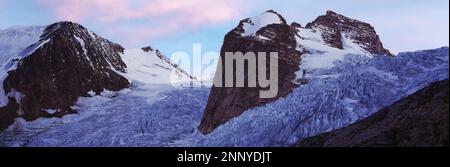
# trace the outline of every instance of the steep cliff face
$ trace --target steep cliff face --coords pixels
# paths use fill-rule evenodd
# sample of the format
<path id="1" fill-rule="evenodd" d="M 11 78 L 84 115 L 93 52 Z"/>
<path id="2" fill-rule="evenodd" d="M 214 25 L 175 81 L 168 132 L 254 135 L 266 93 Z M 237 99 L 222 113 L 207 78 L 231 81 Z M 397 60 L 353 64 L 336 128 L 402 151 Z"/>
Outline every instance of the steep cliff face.
<path id="1" fill-rule="evenodd" d="M 249 87 L 247 83 L 244 87 L 220 87 L 213 85 L 199 130 L 203 133 L 209 133 L 218 126 L 239 115 L 246 110 L 258 106 L 263 105 L 267 103 L 289 94 L 296 85 L 293 81 L 300 62 L 300 52 L 295 49 L 296 47 L 295 33 L 282 17 L 277 13 L 273 11 L 268 11 L 254 18 L 249 18 L 241 21 L 238 26 L 226 35 L 221 50 L 221 58 L 223 64 L 227 60 L 226 52 L 241 52 L 243 53 L 252 52 L 256 53 L 263 52 L 267 53 L 266 60 L 278 58 L 278 93 L 272 98 L 260 98 L 260 90 L 265 90 L 266 88 L 259 85 L 255 87 Z M 270 52 L 278 52 L 278 57 L 269 55 Z M 225 65 L 222 64 L 222 72 L 224 72 L 231 69 L 224 69 Z M 245 84 L 248 80 L 249 76 L 246 72 L 245 77 Z M 222 73 L 222 80 L 224 81 L 225 74 Z M 261 69 L 258 67 L 256 71 L 258 73 Z M 266 69 L 270 68 L 267 62 Z M 236 66 L 231 70 L 236 71 Z M 255 61 L 261 61 L 257 57 Z M 269 74 L 270 70 L 266 73 Z"/>
<path id="2" fill-rule="evenodd" d="M 125 71 L 126 67 L 125 63 L 121 60 L 120 55 L 125 50 L 121 46 L 100 37 L 89 31 L 80 25 L 70 22 L 59 22 L 46 27 L 39 41 L 24 50 L 18 58 L 10 62 L 6 65 L 9 69 L 8 75 L 3 83 L 5 94 L 10 98 L 7 106 L 2 108 L 2 113 L 9 113 L 8 115 L 20 116 L 28 120 L 32 120 L 39 117 L 62 116 L 65 114 L 73 112 L 71 108 L 79 96 L 87 96 L 90 91 L 97 93 L 107 90 L 111 90 L 115 91 L 128 87 L 129 83 L 127 79 L 119 74 Z M 11 117 L 6 118 L 0 118 L 2 122 L 10 122 Z"/>
<path id="3" fill-rule="evenodd" d="M 417 92 L 407 97 L 402 99 L 367 118 L 357 122 L 344 128 L 301 140 L 297 145 L 300 146 L 336 146 L 340 147 L 359 146 L 357 147 L 366 146 L 449 146 L 449 79 L 445 80 L 436 82 Z"/>
<path id="4" fill-rule="evenodd" d="M 327 11 L 325 15 L 320 16 L 312 22 L 307 24 L 305 28 L 311 29 L 315 31 L 320 31 L 323 39 L 328 45 L 336 48 L 343 49 L 345 44 L 343 41 L 344 36 L 345 37 L 350 39 L 354 42 L 359 45 L 368 52 L 375 55 L 392 55 L 388 50 L 384 48 L 382 43 L 374 28 L 369 24 L 358 20 L 352 19 L 332 11 Z"/>
<path id="5" fill-rule="evenodd" d="M 235 87 L 221 87 L 213 86 L 208 101 L 202 121 L 199 127 L 200 131 L 205 134 L 209 133 L 220 125 L 241 114 L 245 111 L 254 107 L 264 105 L 289 94 L 293 89 L 299 85 L 308 84 L 307 73 L 318 68 L 331 67 L 335 61 L 344 59 L 345 55 L 350 54 L 359 54 L 371 57 L 378 55 L 392 55 L 387 49 L 384 49 L 380 40 L 373 27 L 366 23 L 346 17 L 328 10 L 325 16 L 321 16 L 304 28 L 300 24 L 295 22 L 288 24 L 284 18 L 279 14 L 270 10 L 258 16 L 242 20 L 239 25 L 225 36 L 221 51 L 222 64 L 226 59 L 225 52 L 278 52 L 278 69 L 279 73 L 278 78 L 278 93 L 276 97 L 266 99 L 258 97 L 261 87 L 252 88 L 248 87 L 241 88 Z M 224 63 L 221 67 L 224 72 Z M 222 80 L 224 80 L 224 74 L 222 73 Z M 232 69 L 233 73 L 238 70 Z M 246 79 L 249 79 L 246 73 Z"/>

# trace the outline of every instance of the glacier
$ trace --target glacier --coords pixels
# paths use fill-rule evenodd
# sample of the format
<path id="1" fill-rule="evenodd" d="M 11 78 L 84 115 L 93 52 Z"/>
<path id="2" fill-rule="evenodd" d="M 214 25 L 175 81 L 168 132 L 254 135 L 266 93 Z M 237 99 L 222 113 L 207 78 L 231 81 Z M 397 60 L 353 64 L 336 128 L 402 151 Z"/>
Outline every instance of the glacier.
<path id="1" fill-rule="evenodd" d="M 298 87 L 286 97 L 261 107 L 257 107 L 245 112 L 240 116 L 219 127 L 208 136 L 197 136 L 195 141 L 191 143 L 195 146 L 253 146 L 257 147 L 268 146 L 291 146 L 301 139 L 343 127 L 372 114 L 392 103 L 423 88 L 432 82 L 448 78 L 448 61 L 449 57 L 448 46 L 440 49 L 405 53 L 401 53 L 397 56 L 393 57 L 380 56 L 371 58 L 365 55 L 346 55 L 342 61 L 336 61 L 334 66 L 330 68 L 322 68 L 311 70 L 306 76 L 310 83 Z"/>
<path id="2" fill-rule="evenodd" d="M 208 98 L 210 87 L 190 87 L 174 86 L 166 84 L 152 84 L 134 81 L 132 87 L 118 92 L 108 92 L 93 96 L 80 98 L 75 107 L 79 113 L 67 115 L 61 118 L 40 118 L 34 121 L 27 122 L 20 118 L 16 119 L 15 123 L 0 134 L 0 146 L 101 146 L 105 147 L 116 146 L 122 147 L 135 146 L 163 146 L 167 147 L 178 146 L 292 146 L 300 139 L 343 127 L 368 116 L 404 97 L 409 95 L 435 81 L 446 79 L 449 73 L 448 64 L 449 55 L 448 47 L 436 49 L 401 53 L 393 57 L 379 56 L 371 57 L 359 54 L 347 54 L 342 58 L 334 61 L 332 66 L 325 68 L 310 68 L 304 77 L 310 82 L 297 88 L 285 98 L 281 98 L 274 102 L 248 110 L 241 115 L 222 125 L 208 135 L 201 134 L 196 129 L 200 122 L 202 114 Z"/>

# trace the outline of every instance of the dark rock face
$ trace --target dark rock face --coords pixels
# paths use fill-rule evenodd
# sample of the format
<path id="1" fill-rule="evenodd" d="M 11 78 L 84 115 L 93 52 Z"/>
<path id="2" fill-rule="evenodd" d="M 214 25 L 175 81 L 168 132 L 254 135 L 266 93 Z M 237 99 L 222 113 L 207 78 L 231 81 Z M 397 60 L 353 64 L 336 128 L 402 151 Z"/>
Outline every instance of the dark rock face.
<path id="1" fill-rule="evenodd" d="M 19 110 L 19 106 L 17 103 L 15 98 L 9 97 L 9 101 L 7 105 L 8 106 L 0 107 L 0 130 L 2 130 L 6 128 L 11 124 L 15 121 L 13 120 L 18 117 L 18 113 L 15 111 Z"/>
<path id="2" fill-rule="evenodd" d="M 306 28 L 318 30 L 322 31 L 322 37 L 327 44 L 331 46 L 336 48 L 343 49 L 343 43 L 342 41 L 343 35 L 348 38 L 353 40 L 369 53 L 377 55 L 392 55 L 388 50 L 384 48 L 381 42 L 379 37 L 376 33 L 375 29 L 370 24 L 353 19 L 347 17 L 336 13 L 332 11 L 327 11 L 326 15 L 320 16 L 312 22 L 307 24 Z"/>
<path id="3" fill-rule="evenodd" d="M 282 23 L 280 24 L 271 24 L 256 31 L 255 36 L 242 36 L 241 34 L 245 31 L 243 27 L 244 23 L 248 23 L 252 21 L 249 19 L 242 20 L 238 26 L 226 35 L 221 50 L 222 68 L 227 58 L 224 52 L 240 52 L 244 53 L 251 52 L 267 52 L 266 60 L 270 60 L 269 52 L 278 52 L 278 94 L 273 98 L 259 98 L 259 90 L 267 90 L 260 86 L 254 87 L 248 87 L 247 83 L 244 87 L 218 87 L 215 84 L 212 88 L 204 114 L 200 125 L 198 129 L 205 134 L 212 132 L 215 128 L 231 119 L 240 115 L 246 110 L 256 106 L 260 106 L 273 101 L 290 93 L 297 85 L 292 82 L 296 77 L 295 72 L 299 70 L 300 58 L 301 53 L 295 49 L 296 47 L 295 33 L 292 29 L 280 15 L 273 11 L 267 12 L 278 15 Z M 248 80 L 248 74 L 245 72 L 245 84 Z M 263 36 L 264 39 L 259 38 L 256 36 Z M 224 80 L 224 72 L 221 79 Z M 233 71 L 236 71 L 235 66 Z"/>
<path id="4" fill-rule="evenodd" d="M 143 51 L 148 52 L 153 51 L 153 48 L 150 46 L 145 47 L 141 48 Z"/>
<path id="5" fill-rule="evenodd" d="M 292 22 L 294 23 L 291 23 L 291 27 L 298 28 L 302 28 L 301 24 L 296 22 Z"/>
<path id="6" fill-rule="evenodd" d="M 7 105 L 0 113 L 21 113 L 19 116 L 27 120 L 33 120 L 39 117 L 59 117 L 69 113 L 74 112 L 71 108 L 79 96 L 87 96 L 89 91 L 93 91 L 99 93 L 105 89 L 115 91 L 120 90 L 129 86 L 128 80 L 116 72 L 125 72 L 126 64 L 121 60 L 120 55 L 125 50 L 120 45 L 113 43 L 94 34 L 80 25 L 69 22 L 60 22 L 51 25 L 46 28 L 39 42 L 26 49 L 31 50 L 36 49 L 31 54 L 19 60 L 16 69 L 9 72 L 7 77 L 4 82 L 4 86 L 5 92 L 20 92 L 22 96 L 21 100 L 17 102 L 19 107 Z M 58 111 L 53 114 L 47 113 L 44 109 L 53 109 Z M 0 117 L 0 122 L 8 122 L 10 118 L 6 118 Z"/>
<path id="7" fill-rule="evenodd" d="M 336 146 L 340 147 L 357 146 L 408 146 L 406 147 L 417 146 L 423 147 L 430 146 L 449 146 L 449 80 L 436 82 L 425 88 L 385 108 L 371 116 L 355 123 L 347 127 L 313 137 L 307 138 L 299 142 L 297 146 Z"/>
<path id="8" fill-rule="evenodd" d="M 279 90 L 276 98 L 264 99 L 259 98 L 259 91 L 261 87 L 252 88 L 248 87 L 240 88 L 226 88 L 213 86 L 211 92 L 199 129 L 203 133 L 208 133 L 214 130 L 215 128 L 233 118 L 238 116 L 246 110 L 250 109 L 256 106 L 260 106 L 273 101 L 288 94 L 299 84 L 306 84 L 309 82 L 304 79 L 295 80 L 295 72 L 299 71 L 300 59 L 300 55 L 308 50 L 297 51 L 296 47 L 302 43 L 297 44 L 295 37 L 302 27 L 299 23 L 294 22 L 289 25 L 283 17 L 274 11 L 270 10 L 265 13 L 275 14 L 279 19 L 279 22 L 262 27 L 253 34 L 249 36 L 243 36 L 246 25 L 255 25 L 259 22 L 249 18 L 242 20 L 237 27 L 226 35 L 221 51 L 221 55 L 222 63 L 226 61 L 225 52 L 279 52 Z M 384 49 L 379 37 L 371 25 L 360 21 L 349 18 L 331 11 L 327 11 L 326 15 L 319 17 L 311 23 L 307 24 L 306 28 L 322 32 L 322 37 L 325 43 L 336 48 L 343 49 L 345 44 L 343 41 L 344 37 L 352 40 L 359 45 L 369 53 L 375 55 L 393 55 L 386 49 Z"/>

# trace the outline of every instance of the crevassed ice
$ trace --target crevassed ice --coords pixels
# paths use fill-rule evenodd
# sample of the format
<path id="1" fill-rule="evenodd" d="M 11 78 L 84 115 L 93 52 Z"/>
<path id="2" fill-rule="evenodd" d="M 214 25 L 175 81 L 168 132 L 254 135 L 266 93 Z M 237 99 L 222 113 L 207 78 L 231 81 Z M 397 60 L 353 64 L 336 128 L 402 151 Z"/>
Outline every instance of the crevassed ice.
<path id="1" fill-rule="evenodd" d="M 364 55 L 353 55 L 347 56 L 341 61 L 337 61 L 334 67 L 313 70 L 306 78 L 311 82 L 296 89 L 286 97 L 269 104 L 246 111 L 240 116 L 219 127 L 210 134 L 205 136 L 197 134 L 188 139 L 181 140 L 180 143 L 189 144 L 196 146 L 289 146 L 294 144 L 300 139 L 337 129 L 364 118 L 408 95 L 436 81 L 448 78 L 448 47 L 432 50 L 415 52 L 407 54 L 401 54 L 395 57 L 377 57 L 371 58 Z"/>
<path id="2" fill-rule="evenodd" d="M 118 92 L 116 97 L 109 97 L 101 95 L 81 99 L 77 104 L 80 113 L 67 115 L 62 118 L 41 118 L 35 121 L 27 122 L 19 119 L 0 135 L 0 145 L 7 146 L 288 146 L 305 137 L 311 136 L 345 126 L 353 122 L 366 117 L 386 106 L 426 86 L 432 82 L 448 78 L 448 48 L 439 49 L 399 54 L 395 57 L 377 57 L 371 58 L 360 55 L 351 55 L 336 63 L 334 67 L 312 70 L 310 75 L 306 76 L 310 82 L 296 89 L 286 97 L 269 104 L 249 110 L 221 126 L 208 135 L 203 135 L 197 132 L 195 128 L 199 125 L 203 111 L 209 95 L 209 88 L 183 88 L 140 83 L 122 92 Z"/>

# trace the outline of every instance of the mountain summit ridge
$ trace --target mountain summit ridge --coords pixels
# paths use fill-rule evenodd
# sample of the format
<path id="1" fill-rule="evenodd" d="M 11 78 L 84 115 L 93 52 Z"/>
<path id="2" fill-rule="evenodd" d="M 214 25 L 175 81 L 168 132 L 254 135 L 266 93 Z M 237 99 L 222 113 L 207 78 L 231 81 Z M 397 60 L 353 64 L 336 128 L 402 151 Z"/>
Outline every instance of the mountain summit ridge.
<path id="1" fill-rule="evenodd" d="M 336 48 L 343 49 L 343 45 L 342 38 L 345 37 L 352 39 L 356 43 L 370 53 L 376 55 L 394 55 L 390 51 L 384 48 L 379 37 L 376 32 L 374 27 L 368 23 L 347 17 L 343 15 L 330 10 L 328 10 L 325 15 L 319 16 L 313 21 L 307 24 L 305 28 L 322 31 L 322 37 L 326 43 L 331 46 Z"/>
<path id="2" fill-rule="evenodd" d="M 79 97 L 87 97 L 101 94 L 106 91 L 118 91 L 130 87 L 133 82 L 145 82 L 157 84 L 163 83 L 168 84 L 171 80 L 170 74 L 174 71 L 177 78 L 184 81 L 195 80 L 188 73 L 170 61 L 158 51 L 145 51 L 140 49 L 132 50 L 127 50 L 120 45 L 97 35 L 80 24 L 68 21 L 60 21 L 47 26 L 43 29 L 39 39 L 16 55 L 2 66 L 0 83 L 2 87 L 0 114 L 0 130 L 6 128 L 15 118 L 20 117 L 28 121 L 34 120 L 41 117 L 60 117 L 77 111 L 73 107 Z M 141 75 L 144 71 L 149 73 L 145 75 Z"/>
<path id="3" fill-rule="evenodd" d="M 346 17 L 329 10 L 324 15 L 320 16 L 312 22 L 307 24 L 304 28 L 299 24 L 295 22 L 288 24 L 284 18 L 278 13 L 272 10 L 269 10 L 257 16 L 241 20 L 238 25 L 225 36 L 221 51 L 221 59 L 223 63 L 226 59 L 225 52 L 277 52 L 279 61 L 278 92 L 276 98 L 264 99 L 259 98 L 257 90 L 261 89 L 261 87 L 253 88 L 249 87 L 239 88 L 226 88 L 213 86 L 208 101 L 203 118 L 198 129 L 205 134 L 212 132 L 215 128 L 240 115 L 247 110 L 270 103 L 291 93 L 295 87 L 309 83 L 305 73 L 316 68 L 324 68 L 319 64 L 324 64 L 324 60 L 329 60 L 325 64 L 333 65 L 335 61 L 344 59 L 345 55 L 350 54 L 359 54 L 366 55 L 370 57 L 382 55 L 393 55 L 386 49 L 384 49 L 379 38 L 374 29 L 370 24 Z M 222 64 L 222 71 L 226 70 Z M 217 75 L 216 76 L 223 76 L 223 74 Z"/>

